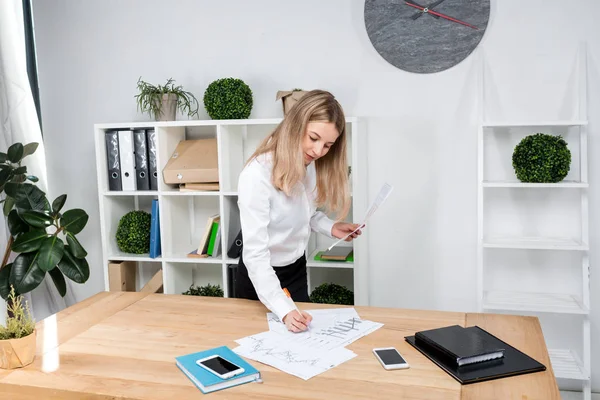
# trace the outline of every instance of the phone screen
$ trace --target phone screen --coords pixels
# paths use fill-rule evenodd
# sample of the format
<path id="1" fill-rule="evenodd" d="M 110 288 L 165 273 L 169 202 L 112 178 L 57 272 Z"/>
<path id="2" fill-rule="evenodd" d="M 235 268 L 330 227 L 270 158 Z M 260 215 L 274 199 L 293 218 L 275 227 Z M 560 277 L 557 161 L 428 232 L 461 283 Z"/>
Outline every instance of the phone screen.
<path id="1" fill-rule="evenodd" d="M 212 358 L 208 360 L 203 361 L 200 363 L 218 373 L 223 375 L 233 371 L 239 369 L 239 367 L 219 356 L 218 357 Z"/>
<path id="2" fill-rule="evenodd" d="M 376 350 L 377 353 L 380 358 L 384 364 L 402 364 L 406 363 L 406 362 L 398 352 L 397 350 L 393 349 L 386 349 L 384 350 Z"/>

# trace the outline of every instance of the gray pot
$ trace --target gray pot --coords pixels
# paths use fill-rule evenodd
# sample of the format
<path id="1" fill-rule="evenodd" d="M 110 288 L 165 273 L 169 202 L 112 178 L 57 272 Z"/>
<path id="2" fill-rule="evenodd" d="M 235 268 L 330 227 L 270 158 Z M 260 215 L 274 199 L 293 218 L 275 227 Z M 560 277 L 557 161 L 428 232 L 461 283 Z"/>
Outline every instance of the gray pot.
<path id="1" fill-rule="evenodd" d="M 172 93 L 162 95 L 160 110 L 160 114 L 156 116 L 156 121 L 173 121 L 176 119 L 177 101 L 177 95 Z"/>

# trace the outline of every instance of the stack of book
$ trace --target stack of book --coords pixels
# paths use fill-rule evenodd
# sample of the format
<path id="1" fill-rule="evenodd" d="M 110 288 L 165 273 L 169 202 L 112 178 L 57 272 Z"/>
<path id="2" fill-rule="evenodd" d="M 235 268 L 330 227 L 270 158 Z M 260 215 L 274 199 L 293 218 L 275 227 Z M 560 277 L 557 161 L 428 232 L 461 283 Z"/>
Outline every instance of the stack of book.
<path id="1" fill-rule="evenodd" d="M 221 234 L 220 214 L 216 214 L 209 217 L 207 221 L 203 236 L 202 237 L 197 248 L 188 254 L 188 257 L 196 258 L 215 257 L 220 254 Z"/>
<path id="2" fill-rule="evenodd" d="M 405 340 L 462 384 L 465 384 L 540 371 L 544 371 L 546 367 L 537 361 L 477 326 L 464 328 L 458 325 L 453 325 L 440 328 L 416 332 L 414 336 L 406 336 Z"/>

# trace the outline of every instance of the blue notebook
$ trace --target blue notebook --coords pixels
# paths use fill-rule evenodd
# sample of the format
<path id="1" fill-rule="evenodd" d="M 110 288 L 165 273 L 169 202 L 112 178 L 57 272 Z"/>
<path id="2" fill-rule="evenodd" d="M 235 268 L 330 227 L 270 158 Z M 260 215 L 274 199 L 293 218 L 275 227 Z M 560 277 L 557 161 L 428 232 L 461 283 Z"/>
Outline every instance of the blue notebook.
<path id="1" fill-rule="evenodd" d="M 211 392 L 254 381 L 260 381 L 260 372 L 238 355 L 226 346 L 222 346 L 204 351 L 176 357 L 176 364 L 197 387 L 205 394 Z M 243 368 L 246 372 L 228 379 L 222 379 L 214 374 L 196 364 L 197 360 L 210 356 L 211 355 L 219 355 L 225 359 Z"/>

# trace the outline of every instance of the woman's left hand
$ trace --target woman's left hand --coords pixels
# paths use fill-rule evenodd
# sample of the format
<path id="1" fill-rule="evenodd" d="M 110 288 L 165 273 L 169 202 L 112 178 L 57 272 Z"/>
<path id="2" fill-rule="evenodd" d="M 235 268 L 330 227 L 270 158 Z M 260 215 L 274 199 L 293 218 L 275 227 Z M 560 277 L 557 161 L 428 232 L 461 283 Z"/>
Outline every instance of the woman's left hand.
<path id="1" fill-rule="evenodd" d="M 359 224 L 355 224 L 343 222 L 338 222 L 333 225 L 332 230 L 332 235 L 339 239 L 344 237 L 355 230 L 356 231 L 346 238 L 345 241 L 350 241 L 358 236 L 362 233 L 360 229 L 356 230 L 359 227 L 363 228 L 364 226 L 360 226 Z"/>

